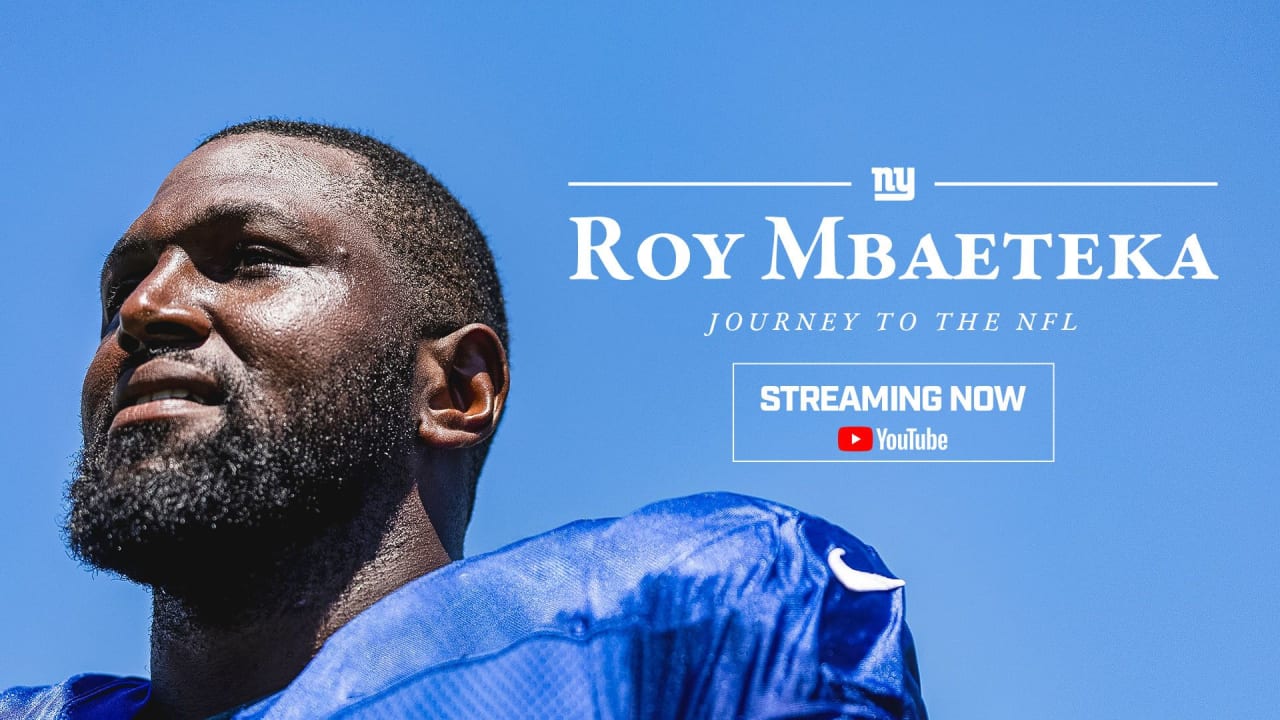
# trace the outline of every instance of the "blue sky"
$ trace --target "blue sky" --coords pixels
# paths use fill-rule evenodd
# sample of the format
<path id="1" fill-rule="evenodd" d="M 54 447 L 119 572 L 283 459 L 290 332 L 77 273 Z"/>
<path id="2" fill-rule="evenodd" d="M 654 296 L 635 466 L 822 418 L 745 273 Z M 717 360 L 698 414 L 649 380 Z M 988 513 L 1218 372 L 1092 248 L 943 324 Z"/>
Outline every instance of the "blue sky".
<path id="1" fill-rule="evenodd" d="M 5 399 L 0 567 L 0 685 L 48 683 L 85 670 L 146 675 L 148 600 L 144 590 L 82 569 L 67 556 L 59 534 L 64 486 L 77 448 L 79 383 L 97 340 L 96 276 L 103 256 L 171 167 L 208 132 L 261 115 L 326 121 L 368 130 L 419 158 L 469 206 L 492 241 L 509 295 L 514 380 L 507 414 L 483 478 L 467 551 L 475 554 L 580 517 L 617 515 L 661 497 L 718 489 L 767 496 L 827 517 L 874 545 L 908 585 L 908 618 L 918 641 L 926 700 L 937 718 L 1264 717 L 1276 708 L 1278 549 L 1276 313 L 1280 12 L 1270 3 L 1067 4 L 824 3 L 800 10 L 725 3 L 655 10 L 566 4 L 550 11 L 495 4 L 388 4 L 373 10 L 318 3 L 185 9 L 64 5 L 8 7 L 0 27 L 0 197 L 6 265 L 0 355 Z M 731 364 L 735 362 L 1054 362 L 1056 369 L 1056 462 L 1049 464 L 731 464 Z M 782 215 L 810 229 L 824 216 L 841 215 L 847 232 L 881 232 L 909 245 L 928 232 L 941 242 L 959 232 L 1162 233 L 1175 244 L 1150 253 L 1167 265 L 1182 238 L 1196 232 L 1219 281 L 1122 282 L 762 281 L 772 232 L 764 217 Z M 703 337 L 711 312 L 1073 311 L 1080 329 L 1071 333 L 950 333 L 744 334 Z M 617 218 L 631 253 L 645 235 L 743 232 L 728 280 L 574 281 L 575 215 Z M 572 180 L 729 180 L 852 180 L 852 189 L 569 189 Z M 1217 180 L 1213 189 L 941 189 L 936 180 L 1097 180 Z M 872 202 L 870 166 L 916 166 L 917 199 L 903 204 Z"/>

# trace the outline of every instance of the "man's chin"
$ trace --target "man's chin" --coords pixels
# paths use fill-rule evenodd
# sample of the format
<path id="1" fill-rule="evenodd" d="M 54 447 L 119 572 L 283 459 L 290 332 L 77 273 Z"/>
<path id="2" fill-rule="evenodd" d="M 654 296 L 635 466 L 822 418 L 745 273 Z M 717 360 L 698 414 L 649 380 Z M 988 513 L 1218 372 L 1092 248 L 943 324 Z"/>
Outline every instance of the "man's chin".
<path id="1" fill-rule="evenodd" d="M 216 499 L 208 496 L 209 484 L 179 472 L 175 478 L 175 461 L 160 456 L 134 460 L 106 476 L 90 479 L 82 475 L 73 481 L 67 531 L 70 548 L 81 560 L 99 569 L 116 573 L 135 582 L 167 589 L 181 595 L 181 588 L 209 582 L 222 582 L 228 575 L 243 574 L 251 564 L 264 564 L 281 541 L 269 524 L 233 516 L 235 509 L 218 506 Z"/>
<path id="2" fill-rule="evenodd" d="M 207 623 L 231 626 L 294 607 L 296 593 L 304 588 L 341 588 L 361 562 L 367 561 L 378 538 L 353 521 L 371 505 L 352 483 L 326 487 L 294 486 L 291 492 L 257 494 L 242 504 L 245 494 L 227 488 L 240 488 L 235 478 L 214 478 L 201 482 L 147 473 L 116 477 L 107 485 L 80 476 L 72 483 L 72 504 L 67 526 L 69 546 L 85 563 L 144 585 L 180 603 Z M 389 510 L 375 518 L 377 527 L 384 527 Z M 396 497 L 388 491 L 383 501 Z M 319 591 L 303 595 L 314 599 Z"/>
<path id="3" fill-rule="evenodd" d="M 124 425 L 96 438 L 82 453 L 75 478 L 69 488 L 68 541 L 73 553 L 89 564 L 144 584 L 172 588 L 243 573 L 255 564 L 270 564 L 277 549 L 294 541 L 285 528 L 306 528 L 307 506 L 334 506 L 319 500 L 313 479 L 293 473 L 289 458 L 273 457 L 270 446 L 255 432 L 234 433 L 223 426 L 211 434 L 184 422 L 160 421 Z"/>

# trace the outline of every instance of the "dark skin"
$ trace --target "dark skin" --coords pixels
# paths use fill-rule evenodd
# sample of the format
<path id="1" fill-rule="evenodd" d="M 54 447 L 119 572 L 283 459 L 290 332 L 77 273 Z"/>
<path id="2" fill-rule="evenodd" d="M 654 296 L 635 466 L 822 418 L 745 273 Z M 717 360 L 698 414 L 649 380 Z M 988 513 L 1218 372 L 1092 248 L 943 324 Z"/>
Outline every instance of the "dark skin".
<path id="1" fill-rule="evenodd" d="M 220 139 L 190 154 L 170 173 L 143 214 L 132 225 L 104 266 L 104 334 L 84 381 L 82 423 L 86 439 L 136 423 L 165 421 L 178 429 L 175 438 L 194 442 L 216 430 L 225 417 L 216 400 L 219 390 L 195 369 L 159 356 L 134 367 L 139 348 L 181 347 L 254 383 L 265 403 L 282 407 L 293 389 L 362 360 L 380 342 L 413 342 L 412 403 L 417 439 L 394 464 L 412 477 L 412 491 L 399 500 L 389 524 L 358 517 L 341 532 L 369 534 L 378 551 L 332 588 L 283 583 L 270 611 L 241 626 L 208 626 L 189 610 L 189 602 L 155 591 L 151 644 L 152 696 L 144 714 L 154 717 L 202 718 L 273 693 L 291 682 L 334 631 L 394 589 L 461 556 L 457 487 L 466 468 L 462 452 L 492 434 L 506 400 L 509 372 L 502 343 L 487 325 L 470 325 L 439 339 L 406 334 L 415 324 L 393 275 L 395 261 L 380 243 L 368 213 L 349 198 L 353 181 L 366 176 L 364 161 L 352 152 L 301 139 L 254 133 Z M 170 396 L 129 405 L 127 397 L 175 389 L 198 391 L 206 402 Z M 297 552 L 299 562 L 324 555 L 325 534 Z"/>

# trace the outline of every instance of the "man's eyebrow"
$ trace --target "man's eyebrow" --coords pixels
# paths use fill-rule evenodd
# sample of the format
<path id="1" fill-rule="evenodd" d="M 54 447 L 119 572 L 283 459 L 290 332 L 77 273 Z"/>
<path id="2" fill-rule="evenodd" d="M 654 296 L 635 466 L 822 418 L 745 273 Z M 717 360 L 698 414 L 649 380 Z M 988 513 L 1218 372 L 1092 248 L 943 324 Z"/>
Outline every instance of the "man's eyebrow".
<path id="1" fill-rule="evenodd" d="M 264 220 L 278 224 L 289 230 L 299 230 L 303 225 L 297 218 L 278 207 L 268 203 L 247 201 L 243 202 L 226 202 L 211 204 L 194 215 L 168 237 L 159 238 L 137 233 L 125 233 L 110 250 L 103 262 L 100 281 L 105 281 L 108 271 L 128 255 L 144 253 L 154 245 L 169 242 L 173 238 L 196 229 L 231 221 L 243 224 L 256 220 Z"/>

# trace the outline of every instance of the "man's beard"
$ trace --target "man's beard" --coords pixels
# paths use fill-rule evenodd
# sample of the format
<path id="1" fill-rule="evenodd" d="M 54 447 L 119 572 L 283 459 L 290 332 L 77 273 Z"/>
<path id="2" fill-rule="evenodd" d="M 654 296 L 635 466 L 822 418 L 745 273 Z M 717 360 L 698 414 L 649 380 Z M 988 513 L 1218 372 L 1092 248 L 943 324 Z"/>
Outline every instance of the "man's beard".
<path id="1" fill-rule="evenodd" d="M 407 382 L 410 364 L 408 357 L 385 357 L 374 363 L 332 375 L 333 383 L 294 387 L 288 409 L 270 414 L 249 384 L 226 372 L 215 372 L 227 393 L 223 422 L 216 432 L 191 440 L 179 439 L 179 428 L 164 420 L 120 427 L 109 435 L 101 428 L 81 451 L 76 475 L 69 487 L 68 543 L 75 554 L 93 566 L 118 573 L 222 617 L 239 615 L 266 594 L 279 594 L 283 582 L 292 592 L 333 593 L 376 548 L 382 529 L 412 483 L 400 462 L 413 434 Z M 175 352 L 168 357 L 189 362 L 191 358 Z"/>

